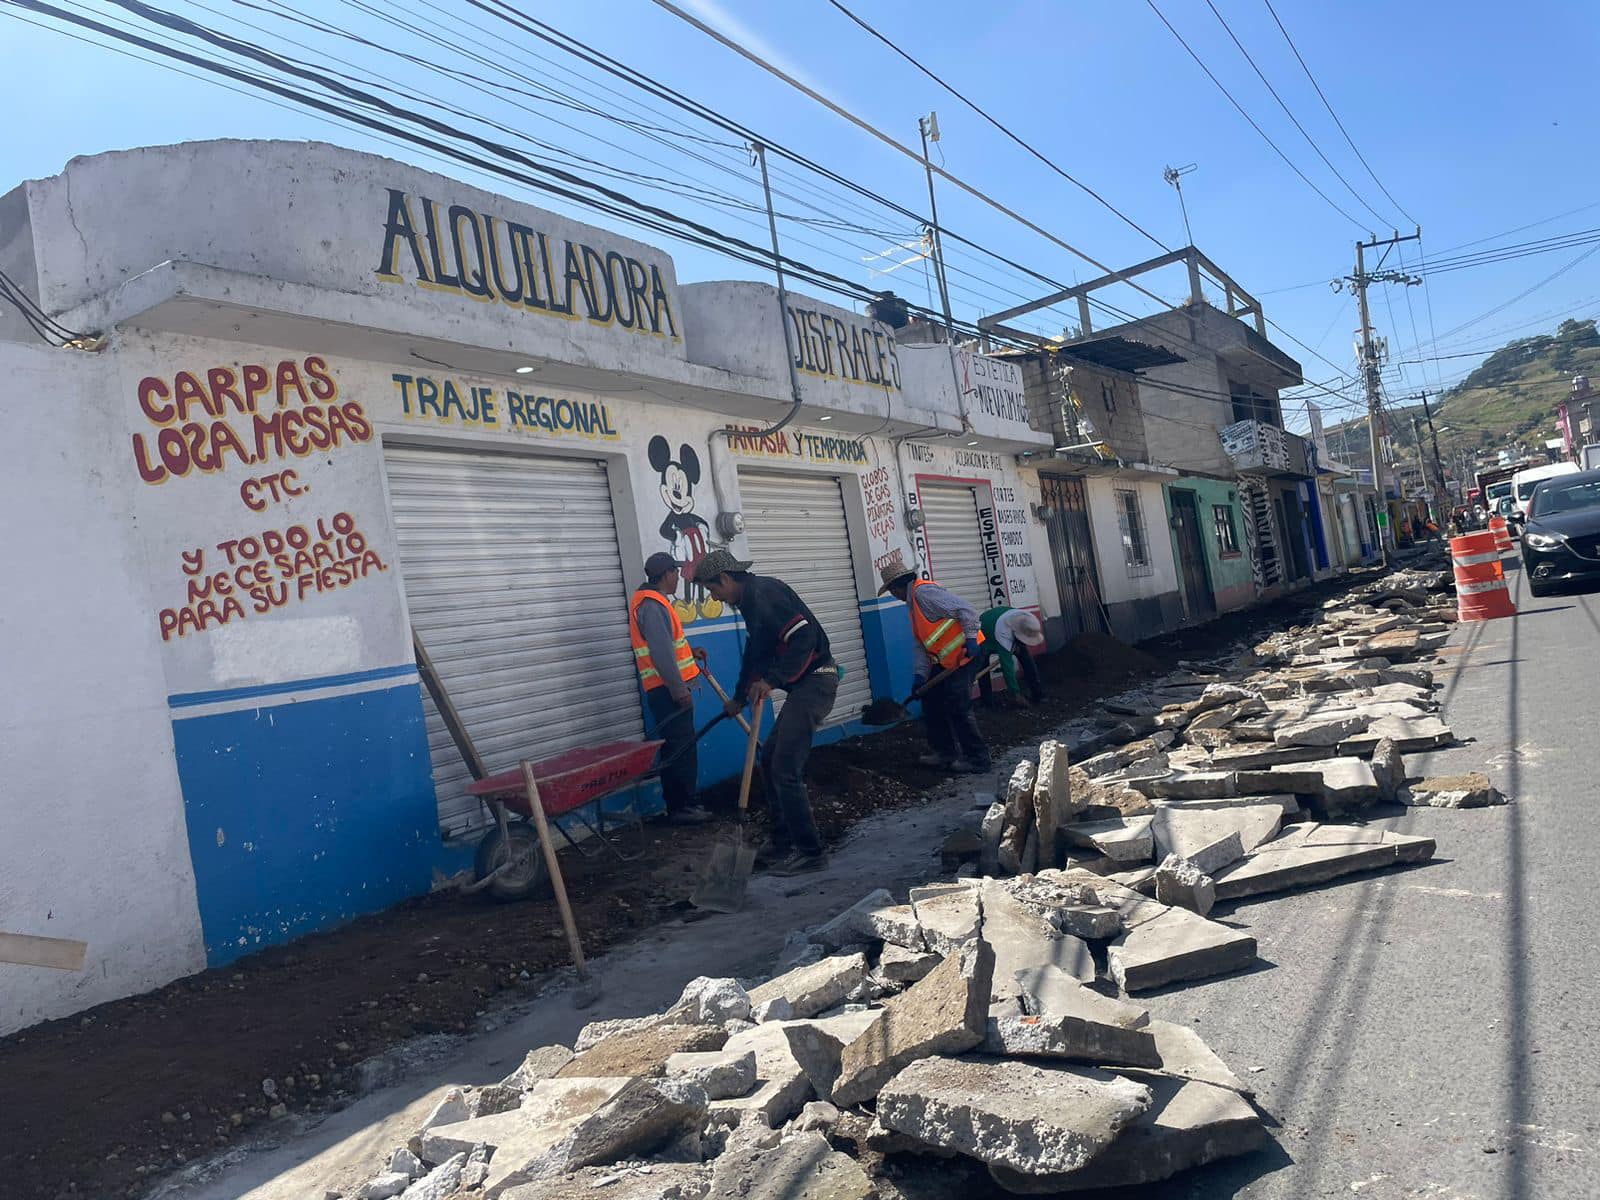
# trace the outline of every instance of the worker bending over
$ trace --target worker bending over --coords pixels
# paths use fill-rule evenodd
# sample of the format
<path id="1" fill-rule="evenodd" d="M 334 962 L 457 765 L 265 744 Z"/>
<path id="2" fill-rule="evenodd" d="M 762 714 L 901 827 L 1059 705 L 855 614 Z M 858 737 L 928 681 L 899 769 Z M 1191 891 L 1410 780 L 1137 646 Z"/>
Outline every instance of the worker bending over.
<path id="1" fill-rule="evenodd" d="M 1026 693 L 1026 699 L 1033 704 L 1041 704 L 1044 694 L 1042 677 L 1031 651 L 1045 643 L 1045 635 L 1038 617 L 1028 611 L 999 605 L 986 611 L 980 616 L 980 627 L 984 637 L 983 646 L 988 658 L 998 658 L 1007 689 L 1011 694 L 1020 698 Z M 1023 680 L 1019 683 L 1018 667 Z"/>
<path id="2" fill-rule="evenodd" d="M 822 870 L 828 862 L 812 813 L 803 775 L 815 733 L 834 706 L 840 678 L 825 631 L 805 604 L 784 581 L 750 573 L 751 562 L 738 560 L 725 549 L 715 549 L 702 558 L 695 569 L 695 582 L 705 586 L 716 600 L 739 608 L 747 636 L 739 678 L 724 708 L 731 715 L 778 690 L 786 696 L 761 753 L 762 775 L 772 823 L 772 836 L 757 852 L 757 862 L 770 866 L 771 874 L 789 876 Z"/>
<path id="3" fill-rule="evenodd" d="M 958 773 L 987 773 L 991 768 L 991 759 L 972 710 L 973 681 L 982 658 L 979 614 L 970 603 L 932 581 L 922 580 L 901 560 L 893 559 L 880 570 L 883 581 L 880 594 L 886 591 L 907 604 L 918 656 L 913 689 L 918 691 L 948 668 L 956 668 L 921 695 L 925 731 L 933 753 L 918 759 L 924 764 Z"/>

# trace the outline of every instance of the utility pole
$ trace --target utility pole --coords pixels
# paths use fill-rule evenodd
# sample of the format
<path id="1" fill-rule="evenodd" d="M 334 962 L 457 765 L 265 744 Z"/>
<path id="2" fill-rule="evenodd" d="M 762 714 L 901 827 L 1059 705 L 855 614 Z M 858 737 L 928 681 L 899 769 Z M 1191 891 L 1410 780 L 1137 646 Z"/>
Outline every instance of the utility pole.
<path id="1" fill-rule="evenodd" d="M 1396 232 L 1391 238 L 1357 242 L 1355 272 L 1348 280 L 1356 291 L 1361 325 L 1360 356 L 1368 409 L 1369 439 L 1373 478 L 1379 510 L 1384 511 L 1386 507 L 1386 494 L 1379 451 L 1378 422 L 1380 402 L 1380 366 L 1373 338 L 1366 288 L 1372 283 L 1395 282 L 1411 285 L 1421 284 L 1421 279 L 1395 271 L 1382 269 L 1382 258 L 1370 274 L 1365 268 L 1365 250 L 1381 247 L 1391 248 L 1402 242 L 1420 239 L 1420 226 L 1415 234 L 1402 237 Z M 1379 544 L 1386 566 L 1389 560 L 1389 541 L 1394 537 L 1391 529 L 1388 539 L 1380 535 Z"/>
<path id="2" fill-rule="evenodd" d="M 953 321 L 942 248 L 942 237 L 938 220 L 933 170 L 929 154 L 929 141 L 937 143 L 940 138 L 936 112 L 932 112 L 925 118 L 919 117 L 919 129 L 930 204 L 930 239 L 936 279 L 940 294 L 942 310 L 948 336 L 953 341 Z"/>
<path id="3" fill-rule="evenodd" d="M 1408 399 L 1417 398 L 1421 403 L 1430 434 L 1434 472 L 1437 478 L 1437 484 L 1440 490 L 1439 497 L 1442 505 L 1444 493 L 1444 466 L 1439 447 L 1438 434 L 1427 398 L 1431 393 L 1425 389 Z M 1419 434 L 1418 447 L 1419 459 L 1423 456 Z M 1436 513 L 1440 516 L 1444 515 L 1442 506 Z"/>

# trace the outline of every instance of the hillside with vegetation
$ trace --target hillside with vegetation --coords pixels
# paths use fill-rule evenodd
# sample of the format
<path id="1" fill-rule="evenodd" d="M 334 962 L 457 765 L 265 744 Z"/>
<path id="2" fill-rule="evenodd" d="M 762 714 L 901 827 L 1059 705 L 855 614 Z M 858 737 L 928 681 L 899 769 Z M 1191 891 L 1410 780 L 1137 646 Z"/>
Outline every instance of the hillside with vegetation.
<path id="1" fill-rule="evenodd" d="M 1574 375 L 1588 375 L 1600 389 L 1600 333 L 1594 320 L 1565 320 L 1554 332 L 1514 340 L 1489 354 L 1478 366 L 1431 404 L 1445 458 L 1452 459 L 1458 451 L 1489 451 L 1514 442 L 1535 449 L 1557 434 L 1556 409 L 1569 392 Z M 1345 422 L 1329 430 L 1330 449 L 1336 457 L 1364 464 L 1367 458 L 1365 421 Z M 1411 416 L 1422 416 L 1421 406 L 1388 406 L 1390 432 L 1403 455 L 1413 443 Z"/>

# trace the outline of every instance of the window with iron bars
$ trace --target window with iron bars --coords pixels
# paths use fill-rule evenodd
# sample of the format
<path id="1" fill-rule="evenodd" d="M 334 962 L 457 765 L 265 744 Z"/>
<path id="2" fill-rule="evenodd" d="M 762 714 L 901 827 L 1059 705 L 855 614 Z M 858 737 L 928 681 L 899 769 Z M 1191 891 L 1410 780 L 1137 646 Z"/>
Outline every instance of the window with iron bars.
<path id="1" fill-rule="evenodd" d="M 1115 492 L 1119 529 L 1123 547 L 1128 577 L 1140 577 L 1152 575 L 1154 571 L 1138 496 L 1135 490 L 1118 488 Z"/>

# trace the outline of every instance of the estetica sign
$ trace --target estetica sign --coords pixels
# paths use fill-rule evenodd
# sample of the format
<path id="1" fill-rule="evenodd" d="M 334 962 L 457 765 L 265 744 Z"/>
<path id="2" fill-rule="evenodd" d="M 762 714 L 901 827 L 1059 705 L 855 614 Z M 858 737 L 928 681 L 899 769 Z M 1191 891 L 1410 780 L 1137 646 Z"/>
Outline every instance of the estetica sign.
<path id="1" fill-rule="evenodd" d="M 447 204 L 389 187 L 381 252 L 375 273 L 380 281 L 455 293 L 480 302 L 501 303 L 520 310 L 678 340 L 680 333 L 672 292 L 658 265 L 624 252 L 570 239 L 460 204 Z"/>

